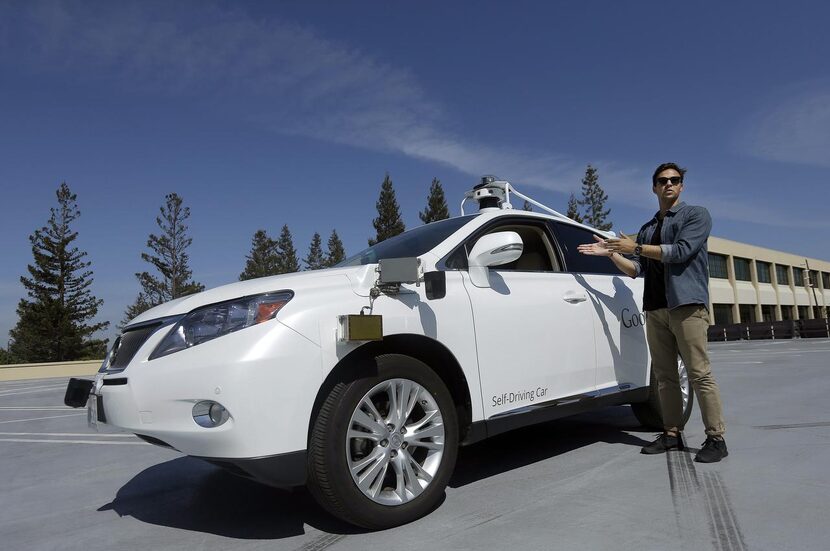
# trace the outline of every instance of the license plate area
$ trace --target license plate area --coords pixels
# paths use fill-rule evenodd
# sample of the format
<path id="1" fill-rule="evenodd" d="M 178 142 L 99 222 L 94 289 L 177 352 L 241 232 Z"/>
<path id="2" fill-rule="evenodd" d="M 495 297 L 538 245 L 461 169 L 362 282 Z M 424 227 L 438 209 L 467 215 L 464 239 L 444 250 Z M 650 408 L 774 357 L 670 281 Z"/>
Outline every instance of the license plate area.
<path id="1" fill-rule="evenodd" d="M 77 408 L 83 407 L 87 405 L 94 383 L 94 381 L 85 379 L 70 378 L 67 387 L 64 399 L 64 404 L 70 407 Z"/>
<path id="2" fill-rule="evenodd" d="M 92 428 L 98 429 L 98 423 L 106 423 L 107 421 L 105 413 L 103 397 L 104 396 L 92 394 L 87 405 L 87 415 L 88 425 Z"/>

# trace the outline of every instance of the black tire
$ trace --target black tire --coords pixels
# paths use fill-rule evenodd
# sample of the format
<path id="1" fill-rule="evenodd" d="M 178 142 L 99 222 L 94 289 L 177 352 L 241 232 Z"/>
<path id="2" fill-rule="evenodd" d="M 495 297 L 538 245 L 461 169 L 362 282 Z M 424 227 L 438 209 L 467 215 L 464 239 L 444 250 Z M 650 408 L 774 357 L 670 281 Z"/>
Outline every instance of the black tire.
<path id="1" fill-rule="evenodd" d="M 644 427 L 657 431 L 664 430 L 663 418 L 661 411 L 657 381 L 652 368 L 650 378 L 648 401 L 631 404 L 633 414 Z M 694 393 L 689 382 L 689 398 L 683 413 L 682 421 L 680 429 L 684 428 L 690 417 L 694 404 Z M 681 367 L 685 370 L 685 364 Z"/>
<path id="2" fill-rule="evenodd" d="M 349 523 L 373 530 L 389 528 L 413 521 L 428 513 L 438 505 L 455 466 L 458 444 L 458 425 L 454 403 L 445 384 L 425 363 L 408 356 L 388 354 L 375 358 L 377 365 L 376 374 L 337 384 L 326 398 L 313 422 L 308 449 L 308 485 L 310 492 L 322 507 L 335 516 Z M 377 502 L 363 492 L 354 481 L 349 466 L 349 459 L 354 452 L 346 441 L 352 418 L 366 395 L 380 384 L 395 379 L 404 379 L 418 384 L 431 395 L 443 420 L 443 451 L 436 471 L 421 493 L 400 504 L 388 505 Z M 375 479 L 380 481 L 379 486 L 384 487 L 385 474 Z M 409 449 L 414 458 L 417 449 L 414 443 Z M 374 450 L 379 444 L 367 442 Z M 388 467 L 389 472 L 394 476 L 394 468 Z M 385 440 L 390 447 L 391 440 Z"/>

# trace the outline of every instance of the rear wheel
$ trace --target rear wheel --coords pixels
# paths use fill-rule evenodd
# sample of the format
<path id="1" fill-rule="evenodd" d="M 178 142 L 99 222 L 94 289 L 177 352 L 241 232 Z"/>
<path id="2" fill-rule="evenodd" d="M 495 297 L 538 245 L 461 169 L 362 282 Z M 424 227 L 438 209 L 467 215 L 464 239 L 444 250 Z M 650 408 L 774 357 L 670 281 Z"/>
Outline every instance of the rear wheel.
<path id="1" fill-rule="evenodd" d="M 647 401 L 632 404 L 632 411 L 639 422 L 645 427 L 661 431 L 664 429 L 663 419 L 661 411 L 658 387 L 658 383 L 652 367 L 651 373 L 649 391 L 649 397 Z M 678 368 L 683 405 L 683 411 L 681 429 L 688 421 L 692 413 L 694 398 L 686 367 L 682 359 L 678 359 Z"/>
<path id="2" fill-rule="evenodd" d="M 320 504 L 332 514 L 348 522 L 371 529 L 382 529 L 406 523 L 421 517 L 439 503 L 454 467 L 457 455 L 458 429 L 455 408 L 446 385 L 426 364 L 407 356 L 390 354 L 377 357 L 377 374 L 336 385 L 329 394 L 315 419 L 309 443 L 309 489 Z"/>

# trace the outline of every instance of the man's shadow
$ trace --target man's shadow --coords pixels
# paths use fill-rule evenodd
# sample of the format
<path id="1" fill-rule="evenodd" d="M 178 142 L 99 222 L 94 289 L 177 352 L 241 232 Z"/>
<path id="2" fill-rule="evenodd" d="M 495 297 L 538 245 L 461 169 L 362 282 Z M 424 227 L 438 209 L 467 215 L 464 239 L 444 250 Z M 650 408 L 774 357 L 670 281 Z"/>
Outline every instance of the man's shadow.
<path id="1" fill-rule="evenodd" d="M 622 347 L 632 342 L 636 343 L 633 350 L 641 350 L 646 344 L 646 339 L 644 327 L 639 318 L 640 309 L 637 304 L 632 291 L 617 275 L 611 279 L 614 289 L 614 296 L 607 294 L 591 286 L 581 274 L 574 274 L 574 278 L 586 291 L 600 321 L 611 352 L 614 367 L 621 366 L 627 351 Z M 618 330 L 618 339 L 614 340 L 614 336 L 605 312 L 611 312 L 614 316 L 616 325 L 619 329 L 623 323 L 632 323 L 626 328 L 627 334 L 624 335 L 622 330 Z M 622 314 L 626 311 L 630 312 L 632 316 L 637 315 L 637 323 L 633 323 L 629 320 L 624 320 Z M 620 373 L 616 372 L 618 382 Z"/>

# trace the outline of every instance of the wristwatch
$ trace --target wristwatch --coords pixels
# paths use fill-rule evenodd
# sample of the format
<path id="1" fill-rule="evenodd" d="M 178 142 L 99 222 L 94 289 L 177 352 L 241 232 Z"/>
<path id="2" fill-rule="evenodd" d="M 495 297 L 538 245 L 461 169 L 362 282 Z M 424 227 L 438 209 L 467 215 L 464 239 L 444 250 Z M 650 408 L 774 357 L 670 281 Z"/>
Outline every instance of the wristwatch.
<path id="1" fill-rule="evenodd" d="M 639 243 L 635 248 L 634 251 L 634 255 L 639 256 L 640 256 L 642 251 L 642 247 Z"/>

